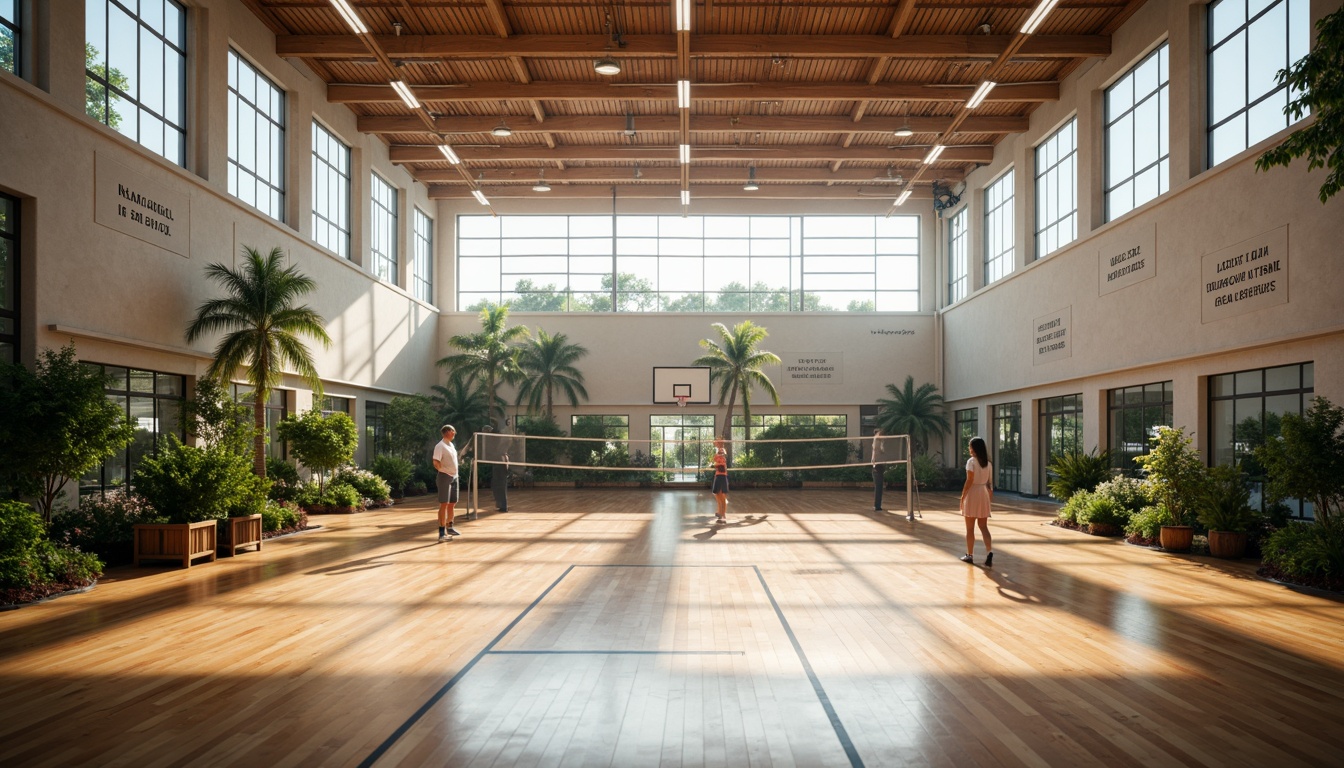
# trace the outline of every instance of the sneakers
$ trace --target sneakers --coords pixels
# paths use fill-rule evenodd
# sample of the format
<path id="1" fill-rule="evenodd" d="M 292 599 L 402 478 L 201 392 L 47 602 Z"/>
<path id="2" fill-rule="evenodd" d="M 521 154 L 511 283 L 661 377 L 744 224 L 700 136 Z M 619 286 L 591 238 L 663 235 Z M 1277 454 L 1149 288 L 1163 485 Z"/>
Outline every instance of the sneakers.
<path id="1" fill-rule="evenodd" d="M 905 519 L 908 521 L 913 522 L 915 521 L 915 517 L 913 513 L 907 514 L 907 515 Z"/>
<path id="2" fill-rule="evenodd" d="M 986 556 L 984 563 L 985 567 L 991 567 L 993 563 L 993 552 L 989 552 Z"/>
<path id="3" fill-rule="evenodd" d="M 449 536 L 461 536 L 460 532 L 451 525 L 446 528 L 446 534 Z"/>
<path id="4" fill-rule="evenodd" d="M 973 564 L 974 560 L 972 554 L 965 554 L 960 557 L 961 561 L 969 564 Z"/>
<path id="5" fill-rule="evenodd" d="M 448 541 L 448 536 L 444 528 L 440 526 L 438 540 L 440 542 Z"/>

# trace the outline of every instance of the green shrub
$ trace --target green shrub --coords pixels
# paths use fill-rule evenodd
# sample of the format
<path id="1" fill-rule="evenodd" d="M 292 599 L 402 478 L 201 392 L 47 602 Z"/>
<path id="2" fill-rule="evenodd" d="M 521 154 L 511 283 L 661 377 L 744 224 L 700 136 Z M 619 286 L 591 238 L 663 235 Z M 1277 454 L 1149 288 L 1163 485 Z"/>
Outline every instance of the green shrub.
<path id="1" fill-rule="evenodd" d="M 184 445 L 171 436 L 158 455 L 144 458 L 133 476 L 133 488 L 172 523 L 199 522 L 205 520 L 217 520 L 260 513 L 267 496 L 267 482 L 253 474 L 251 463 L 247 457 L 216 446 L 201 448 Z"/>
<path id="2" fill-rule="evenodd" d="M 322 498 L 323 503 L 328 506 L 341 507 L 362 507 L 364 497 L 355 487 L 341 483 L 337 483 L 328 487 Z"/>
<path id="3" fill-rule="evenodd" d="M 1117 533 L 1128 523 L 1132 513 L 1117 501 L 1108 497 L 1096 494 L 1092 494 L 1091 498 L 1078 513 L 1077 521 L 1080 525 L 1101 526 L 1115 528 Z"/>
<path id="4" fill-rule="evenodd" d="M 102 563 L 94 554 L 80 551 L 74 548 L 63 547 L 49 541 L 41 543 L 37 551 L 41 569 L 48 583 L 63 590 L 86 585 L 102 576 Z"/>
<path id="5" fill-rule="evenodd" d="M 295 504 L 301 508 L 312 508 L 323 504 L 323 493 L 317 482 L 312 481 L 301 483 L 296 491 L 292 500 Z"/>
<path id="6" fill-rule="evenodd" d="M 1244 474 L 1237 466 L 1220 465 L 1210 468 L 1206 483 L 1204 496 L 1198 514 L 1198 521 L 1209 530 L 1246 533 L 1258 524 L 1261 516 L 1250 504 L 1251 493 Z"/>
<path id="7" fill-rule="evenodd" d="M 274 482 L 282 482 L 292 485 L 298 485 L 301 481 L 298 469 L 295 465 L 285 460 L 275 457 L 267 457 L 266 462 L 267 477 Z"/>
<path id="8" fill-rule="evenodd" d="M 1080 523 L 1079 516 L 1087 505 L 1091 503 L 1094 495 L 1089 491 L 1084 490 L 1073 493 L 1057 514 L 1057 520 L 1075 525 Z"/>
<path id="9" fill-rule="evenodd" d="M 300 512 L 297 507 L 273 501 L 269 501 L 262 510 L 263 521 L 263 531 L 272 532 L 297 527 L 300 521 Z"/>
<path id="10" fill-rule="evenodd" d="M 1292 579 L 1303 580 L 1324 579 L 1336 582 L 1344 578 L 1344 525 L 1294 522 L 1272 533 L 1263 548 L 1263 561 L 1265 565 Z"/>
<path id="11" fill-rule="evenodd" d="M 45 529 L 41 518 L 30 505 L 17 501 L 2 501 L 0 505 L 0 556 L 26 552 L 32 549 L 45 538 Z"/>
<path id="12" fill-rule="evenodd" d="M 742 473 L 740 476 L 743 481 L 758 484 L 788 485 L 796 483 L 796 473 L 772 469 L 762 469 L 762 470 Z M 775 462 L 768 463 L 764 461 L 755 453 L 751 451 L 744 451 L 733 459 L 733 469 L 749 469 L 779 466 Z"/>
<path id="13" fill-rule="evenodd" d="M 50 539 L 89 551 L 104 549 L 110 545 L 133 542 L 135 524 L 163 523 L 168 521 L 139 495 L 130 494 L 123 490 L 114 490 L 101 495 L 96 494 L 84 497 L 77 508 L 62 511 L 54 518 L 50 531 Z"/>
<path id="14" fill-rule="evenodd" d="M 387 454 L 379 454 L 374 460 L 371 468 L 373 473 L 384 480 L 394 495 L 402 496 L 414 471 L 414 466 L 411 461 L 400 457 Z"/>
<path id="15" fill-rule="evenodd" d="M 354 489 L 359 495 L 360 499 L 368 499 L 378 502 L 387 501 L 390 497 L 390 489 L 388 483 L 382 478 L 372 472 L 360 468 L 347 466 L 338 470 L 332 480 L 332 485 L 343 485 Z"/>
<path id="16" fill-rule="evenodd" d="M 428 492 L 428 488 L 424 481 L 417 479 L 413 479 L 406 485 L 405 495 L 416 496 L 424 495 Z"/>
<path id="17" fill-rule="evenodd" d="M 1082 490 L 1090 491 L 1112 477 L 1109 451 L 1103 451 L 1098 455 L 1095 451 L 1091 454 L 1066 454 L 1056 457 L 1049 466 L 1047 472 L 1048 480 L 1047 489 L 1054 498 L 1062 500 L 1071 499 L 1076 492 Z"/>
<path id="18" fill-rule="evenodd" d="M 1129 537 L 1147 541 L 1159 539 L 1161 525 L 1165 525 L 1170 514 L 1159 504 L 1147 506 L 1132 514 L 1128 522 L 1125 526 L 1125 532 Z"/>
<path id="19" fill-rule="evenodd" d="M 101 575 L 101 563 L 96 556 L 72 548 L 60 546 L 46 539 L 42 519 L 33 508 L 21 501 L 0 501 L 0 589 L 6 592 L 0 602 L 20 602 L 39 598 L 53 592 L 85 585 Z"/>
<path id="20" fill-rule="evenodd" d="M 1107 498 L 1115 502 L 1132 514 L 1156 502 L 1151 486 L 1143 480 L 1125 476 L 1118 476 L 1098 485 L 1093 491 L 1095 495 Z"/>

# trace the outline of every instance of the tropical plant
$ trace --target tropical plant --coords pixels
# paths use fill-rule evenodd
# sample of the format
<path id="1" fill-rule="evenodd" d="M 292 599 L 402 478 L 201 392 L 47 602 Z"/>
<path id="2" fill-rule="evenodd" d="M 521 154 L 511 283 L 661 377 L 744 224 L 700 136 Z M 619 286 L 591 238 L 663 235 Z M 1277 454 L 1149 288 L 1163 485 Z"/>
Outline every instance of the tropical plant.
<path id="1" fill-rule="evenodd" d="M 1240 468 L 1232 465 L 1219 465 L 1209 469 L 1204 491 L 1204 496 L 1197 515 L 1198 521 L 1210 531 L 1218 531 L 1242 533 L 1250 531 L 1260 519 L 1260 513 L 1250 505 L 1251 494 L 1246 475 Z"/>
<path id="2" fill-rule="evenodd" d="M 1047 489 L 1054 498 L 1061 500 L 1068 500 L 1079 490 L 1092 490 L 1112 477 L 1109 451 L 1102 451 L 1099 455 L 1094 447 L 1093 453 L 1085 454 L 1064 453 L 1056 457 L 1048 467 L 1048 476 Z"/>
<path id="3" fill-rule="evenodd" d="M 226 296 L 201 303 L 185 332 L 189 344 L 208 334 L 223 333 L 207 372 L 208 377 L 226 382 L 241 367 L 247 366 L 246 380 L 253 389 L 253 420 L 255 431 L 252 457 L 254 470 L 259 477 L 265 478 L 265 406 L 271 392 L 279 383 L 285 366 L 291 367 L 311 386 L 316 398 L 321 396 L 322 386 L 310 351 L 299 337 L 310 336 L 329 348 L 331 341 L 324 328 L 324 319 L 307 305 L 296 306 L 298 299 L 316 288 L 315 282 L 301 273 L 295 264 L 282 268 L 283 251 L 276 246 L 264 257 L 255 248 L 244 246 L 244 265 L 239 272 L 219 263 L 208 264 L 205 275 L 223 286 Z"/>
<path id="4" fill-rule="evenodd" d="M 720 402 L 725 403 L 725 416 L 723 420 L 722 439 L 730 440 L 733 409 L 740 395 L 742 403 L 743 422 L 746 426 L 746 438 L 750 439 L 750 410 L 752 390 L 758 387 L 768 394 L 777 407 L 780 403 L 778 393 L 773 383 L 761 369 L 765 366 L 780 364 L 780 358 L 772 352 L 757 349 L 768 334 L 768 330 L 745 319 L 730 331 L 723 323 L 715 323 L 711 326 L 719 338 L 718 343 L 711 339 L 703 339 L 698 343 L 707 353 L 694 360 L 691 365 L 710 367 L 711 385 L 718 382 Z"/>
<path id="5" fill-rule="evenodd" d="M 136 433 L 123 408 L 106 397 L 107 379 L 100 369 L 78 363 L 73 344 L 58 350 L 42 349 L 33 370 L 16 363 L 0 364 L 0 461 L 0 471 L 6 472 L 12 491 L 35 495 L 43 523 L 50 523 L 54 505 L 70 479 L 84 475 L 117 451 L 127 447 Z"/>
<path id="6" fill-rule="evenodd" d="M 915 453 L 922 454 L 927 451 L 931 436 L 941 437 L 950 431 L 949 422 L 943 408 L 944 400 L 933 383 L 926 383 L 915 388 L 913 376 L 908 376 L 900 389 L 894 384 L 885 385 L 891 398 L 878 398 L 877 403 L 881 406 L 877 420 L 877 425 L 885 435 L 910 435 Z"/>
<path id="7" fill-rule="evenodd" d="M 1308 170 L 1327 167 L 1331 170 L 1319 190 L 1318 197 L 1323 204 L 1344 186 L 1344 79 L 1339 75 L 1344 69 L 1344 9 L 1340 9 L 1320 19 L 1317 24 L 1317 38 L 1312 50 L 1287 69 L 1279 71 L 1277 78 L 1279 85 L 1289 85 L 1289 93 L 1295 96 L 1282 111 L 1295 122 L 1308 113 L 1316 117 L 1311 124 L 1294 132 L 1279 145 L 1265 152 L 1256 162 L 1257 171 L 1265 171 L 1275 166 L 1288 166 L 1294 158 L 1308 156 Z"/>
<path id="8" fill-rule="evenodd" d="M 554 418 L 554 396 L 557 389 L 567 399 L 571 406 L 578 406 L 580 399 L 587 400 L 588 394 L 584 386 L 584 375 L 573 365 L 589 351 L 579 344 L 571 344 L 564 333 L 550 334 L 539 327 L 536 336 L 523 345 L 519 357 L 519 364 L 524 374 L 517 395 L 516 404 L 526 402 L 529 413 L 541 412 L 548 418 Z"/>
<path id="9" fill-rule="evenodd" d="M 451 376 L 445 385 L 433 385 L 431 401 L 437 412 L 441 424 L 452 424 L 456 428 L 459 440 L 469 443 L 472 435 L 489 423 L 490 410 L 487 397 L 483 389 L 476 386 L 471 377 L 461 376 Z M 496 404 L 502 411 L 506 404 L 496 398 Z"/>
<path id="10" fill-rule="evenodd" d="M 223 385 L 217 379 L 201 378 L 196 383 L 193 397 L 184 403 L 181 417 L 184 430 L 189 434 L 195 436 L 201 445 L 218 446 L 250 458 L 253 449 L 254 427 L 249 418 L 248 407 L 233 400 Z"/>
<path id="11" fill-rule="evenodd" d="M 523 375 L 518 363 L 519 350 L 518 343 L 531 336 L 526 326 L 508 326 L 508 306 L 487 306 L 479 315 L 482 328 L 479 332 L 450 337 L 448 344 L 461 352 L 441 358 L 436 364 L 446 369 L 453 377 L 466 377 L 466 385 L 477 379 L 482 382 L 487 408 L 487 423 L 495 423 L 495 404 L 499 401 L 498 388 L 501 383 L 515 384 Z M 503 407 L 499 411 L 502 421 Z"/>
<path id="12" fill-rule="evenodd" d="M 414 471 L 414 466 L 410 460 L 397 456 L 381 454 L 375 457 L 371 467 L 371 471 L 386 482 L 394 496 L 402 496 Z"/>
<path id="13" fill-rule="evenodd" d="M 155 509 L 172 523 L 198 522 L 259 514 L 267 499 L 267 481 L 250 470 L 247 458 L 217 446 L 199 447 L 184 445 L 173 436 L 169 436 L 157 455 L 144 457 L 133 476 L 133 487 Z"/>
<path id="14" fill-rule="evenodd" d="M 424 455 L 431 450 L 431 446 L 439 440 L 441 426 L 444 422 L 434 401 L 422 394 L 407 396 L 396 396 L 388 403 L 383 420 L 387 435 L 387 445 L 392 455 L 407 459 Z"/>
<path id="15" fill-rule="evenodd" d="M 326 473 L 352 461 L 358 440 L 358 429 L 351 418 L 344 413 L 337 412 L 326 415 L 315 409 L 298 416 L 291 415 L 282 420 L 277 428 L 280 438 L 288 443 L 295 458 L 305 466 L 317 474 L 320 489 L 324 487 Z"/>
<path id="16" fill-rule="evenodd" d="M 1161 505 L 1169 515 L 1166 525 L 1175 526 L 1187 525 L 1198 509 L 1204 492 L 1207 470 L 1199 454 L 1192 446 L 1192 440 L 1186 437 L 1183 428 L 1159 426 L 1154 429 L 1149 453 L 1134 458 L 1145 472 Z"/>
<path id="17" fill-rule="evenodd" d="M 1303 415 L 1289 414 L 1283 416 L 1281 423 L 1282 434 L 1276 439 L 1271 439 L 1255 450 L 1255 457 L 1267 472 L 1266 494 L 1271 503 L 1293 498 L 1309 500 L 1313 503 L 1315 517 L 1323 525 L 1333 525 L 1344 519 L 1344 408 L 1334 406 L 1326 398 L 1314 397 L 1310 407 Z"/>

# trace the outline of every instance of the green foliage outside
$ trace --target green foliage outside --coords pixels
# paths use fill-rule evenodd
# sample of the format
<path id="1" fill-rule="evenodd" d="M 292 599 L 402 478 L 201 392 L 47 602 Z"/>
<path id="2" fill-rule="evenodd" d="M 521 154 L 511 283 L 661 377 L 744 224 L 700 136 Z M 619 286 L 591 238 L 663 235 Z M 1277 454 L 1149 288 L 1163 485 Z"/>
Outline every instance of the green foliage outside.
<path id="1" fill-rule="evenodd" d="M 440 429 L 443 423 L 455 423 L 450 419 L 443 419 L 433 399 L 419 394 L 410 396 L 399 396 L 391 398 L 384 415 L 384 424 L 387 434 L 387 444 L 391 454 L 404 459 L 413 459 L 431 452 L 432 446 L 441 439 Z"/>
<path id="2" fill-rule="evenodd" d="M 118 128 L 121 122 L 121 115 L 110 107 L 120 101 L 120 97 L 114 92 L 110 93 L 104 84 L 86 75 L 85 81 L 86 113 L 92 118 L 113 128 Z M 90 44 L 86 43 L 86 70 L 120 91 L 125 92 L 129 85 L 129 80 L 118 68 L 109 70 L 98 49 Z M 4 54 L 0 44 L 0 58 Z"/>
<path id="3" fill-rule="evenodd" d="M 1205 490 L 1207 472 L 1202 458 L 1192 446 L 1193 441 L 1185 436 L 1183 428 L 1160 426 L 1155 429 L 1156 434 L 1151 438 L 1150 453 L 1134 458 L 1152 485 L 1156 498 L 1169 514 L 1168 526 L 1190 525 L 1199 509 Z"/>
<path id="4" fill-rule="evenodd" d="M 515 427 L 517 432 L 526 434 L 526 459 L 528 463 L 543 464 L 563 464 L 570 463 L 569 450 L 572 444 L 568 441 L 558 440 L 533 440 L 532 437 L 565 437 L 566 433 L 554 420 L 542 416 L 518 419 Z M 574 471 L 541 467 L 528 469 L 527 473 L 533 480 L 571 480 L 576 478 Z"/>
<path id="5" fill-rule="evenodd" d="M 312 337 L 327 347 L 332 343 L 324 328 L 324 319 L 308 306 L 296 304 L 300 298 L 316 289 L 315 281 L 302 274 L 294 264 L 284 268 L 285 254 L 278 246 L 263 257 L 255 248 L 244 246 L 244 266 L 236 271 L 218 262 L 206 266 L 206 277 L 222 285 L 224 296 L 202 302 L 185 333 L 188 344 L 221 333 L 207 377 L 227 382 L 241 368 L 246 368 L 245 378 L 254 392 L 253 417 L 253 467 L 258 476 L 265 478 L 265 405 L 285 369 L 294 370 L 312 389 L 315 397 L 321 398 L 322 385 L 311 353 L 300 337 Z"/>
<path id="6" fill-rule="evenodd" d="M 185 445 L 170 435 L 158 455 L 146 457 L 137 468 L 132 483 L 137 492 L 171 523 L 188 523 L 259 514 L 267 500 L 267 481 L 253 472 L 246 457 L 215 446 L 203 448 Z"/>
<path id="7" fill-rule="evenodd" d="M 71 548 L 58 545 L 47 539 L 45 523 L 34 509 L 26 503 L 10 500 L 0 502 L 0 604 L 11 604 L 39 599 L 53 593 L 86 586 L 101 575 L 102 565 L 96 556 Z"/>
<path id="8" fill-rule="evenodd" d="M 434 443 L 442 438 L 438 428 L 445 424 L 452 424 L 457 430 L 456 445 L 469 445 L 474 434 L 489 423 L 488 397 L 469 377 L 451 376 L 445 385 L 434 385 L 431 401 L 438 414 L 439 425 L 433 430 Z M 496 406 L 502 413 L 506 406 L 505 402 L 497 398 Z"/>
<path id="9" fill-rule="evenodd" d="M 282 420 L 277 427 L 279 437 L 287 443 L 296 459 L 317 475 L 319 488 L 324 487 L 326 474 L 351 461 L 358 441 L 358 429 L 348 415 L 338 412 L 326 415 L 317 410 L 311 410 L 297 416 L 291 415 Z"/>
<path id="10" fill-rule="evenodd" d="M 933 437 L 940 438 L 951 430 L 944 408 L 944 402 L 935 385 L 929 382 L 915 388 L 913 376 L 908 376 L 900 389 L 894 384 L 885 385 L 891 398 L 878 398 L 877 403 L 881 406 L 877 421 L 878 426 L 885 435 L 910 435 L 914 454 L 923 454 L 927 452 Z"/>
<path id="11" fill-rule="evenodd" d="M 1048 478 L 1047 489 L 1055 499 L 1064 500 L 1070 499 L 1079 490 L 1091 490 L 1112 477 L 1110 451 L 1102 451 L 1099 455 L 1095 449 L 1089 454 L 1079 454 L 1067 453 L 1057 456 L 1048 468 Z"/>
<path id="12" fill-rule="evenodd" d="M 1344 515 L 1344 409 L 1333 405 L 1326 398 L 1316 397 L 1304 415 L 1287 414 L 1281 418 L 1281 436 L 1267 441 L 1255 451 L 1255 457 L 1267 473 L 1266 494 L 1271 503 L 1293 498 L 1312 501 L 1316 520 L 1323 526 L 1341 525 Z"/>
<path id="13" fill-rule="evenodd" d="M 83 476 L 107 458 L 130 443 L 136 433 L 123 408 L 105 396 L 107 380 L 100 369 L 78 363 L 73 344 L 58 350 L 42 349 L 32 371 L 20 364 L 0 363 L 0 441 L 0 471 L 10 491 L 35 496 L 43 521 L 50 524 L 54 506 L 70 479 Z"/>
<path id="14" fill-rule="evenodd" d="M 399 497 L 403 495 L 414 472 L 414 466 L 410 460 L 397 456 L 381 454 L 375 457 L 371 467 L 371 471 L 386 482 L 393 496 Z"/>
<path id="15" fill-rule="evenodd" d="M 761 369 L 766 366 L 780 364 L 780 358 L 773 353 L 759 348 L 759 344 L 768 336 L 768 330 L 745 319 L 730 331 L 723 323 L 715 323 L 711 326 L 719 340 L 703 339 L 698 343 L 706 353 L 692 361 L 692 366 L 706 366 L 710 368 L 711 387 L 717 384 L 719 388 L 719 402 L 726 404 L 721 437 L 727 441 L 731 435 L 731 417 L 738 398 L 742 401 L 743 424 L 752 424 L 750 409 L 753 390 L 760 387 L 777 407 L 781 403 L 773 382 Z M 751 437 L 748 426 L 747 439 Z"/>
<path id="16" fill-rule="evenodd" d="M 833 430 L 827 426 L 778 423 L 765 429 L 757 435 L 756 440 L 800 440 L 804 442 L 753 443 L 752 454 L 761 466 L 807 466 L 845 464 L 849 457 L 849 443 L 841 440 L 818 440 L 817 438 L 834 436 Z M 871 469 L 868 465 L 862 467 L 801 470 L 789 473 L 807 481 L 860 481 L 871 480 Z M 743 478 L 749 481 L 754 480 L 758 473 L 752 472 Z M 740 466 L 735 460 L 734 467 Z"/>
<path id="17" fill-rule="evenodd" d="M 615 305 L 618 312 L 779 312 L 796 311 L 801 307 L 806 311 L 835 311 L 834 307 L 823 303 L 819 294 L 772 287 L 760 280 L 749 287 L 739 281 L 727 282 L 717 294 L 686 293 L 675 297 L 655 292 L 651 281 L 639 278 L 632 273 L 618 273 L 620 289 Z M 538 285 L 530 278 L 519 279 L 513 289 L 514 296 L 502 303 L 514 312 L 612 312 L 611 286 L 612 280 L 609 274 L 601 278 L 601 290 L 597 292 L 575 292 L 552 283 Z M 873 311 L 872 301 L 851 301 L 846 311 Z M 467 307 L 466 311 L 478 312 L 494 304 L 488 300 L 483 299 Z"/>
<path id="18" fill-rule="evenodd" d="M 1313 123 L 1293 133 L 1278 146 L 1265 152 L 1256 162 L 1257 171 L 1265 171 L 1275 166 L 1288 166 L 1292 160 L 1304 156 L 1308 158 L 1308 170 L 1323 168 L 1330 169 L 1319 191 L 1318 198 L 1324 204 L 1344 186 L 1344 76 L 1344 8 L 1323 17 L 1317 24 L 1317 39 L 1311 51 L 1287 69 L 1279 72 L 1277 78 L 1279 84 L 1288 84 L 1292 93 L 1298 94 L 1283 110 L 1294 122 L 1312 113 L 1315 118 Z"/>
<path id="19" fill-rule="evenodd" d="M 1250 505 L 1251 494 L 1245 473 L 1239 467 L 1228 465 L 1219 465 L 1209 469 L 1205 487 L 1205 493 L 1197 517 L 1200 524 L 1211 531 L 1246 533 L 1260 522 L 1260 513 Z"/>

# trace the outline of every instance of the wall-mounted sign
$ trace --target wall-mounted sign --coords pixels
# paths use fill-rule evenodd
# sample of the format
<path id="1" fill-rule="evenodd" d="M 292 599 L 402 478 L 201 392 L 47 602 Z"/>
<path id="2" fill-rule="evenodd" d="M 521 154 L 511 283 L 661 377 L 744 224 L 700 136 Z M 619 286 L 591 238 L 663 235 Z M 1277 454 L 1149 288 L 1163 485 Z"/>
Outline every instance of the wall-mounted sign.
<path id="1" fill-rule="evenodd" d="M 99 224 L 183 256 L 190 256 L 190 195 L 176 192 L 125 166 L 100 154 L 95 154 L 95 221 Z"/>
<path id="2" fill-rule="evenodd" d="M 1288 229 L 1286 225 L 1204 256 L 1202 264 L 1201 301 L 1202 322 L 1207 323 L 1281 304 L 1288 303 Z"/>
<path id="3" fill-rule="evenodd" d="M 1155 224 L 1127 227 L 1104 239 L 1099 251 L 1099 295 L 1105 295 L 1156 276 L 1156 249 Z"/>
<path id="4" fill-rule="evenodd" d="M 843 354 L 839 352 L 813 354 L 794 353 L 780 354 L 785 382 L 797 384 L 842 384 L 843 362 Z"/>
<path id="5" fill-rule="evenodd" d="M 873 335 L 888 336 L 912 336 L 917 333 L 912 329 L 870 329 L 870 333 Z"/>
<path id="6" fill-rule="evenodd" d="M 1033 323 L 1033 364 L 1040 364 L 1063 358 L 1071 357 L 1072 341 L 1071 318 L 1071 305 L 1061 310 L 1035 319 Z"/>

